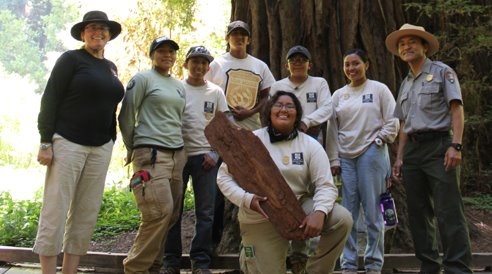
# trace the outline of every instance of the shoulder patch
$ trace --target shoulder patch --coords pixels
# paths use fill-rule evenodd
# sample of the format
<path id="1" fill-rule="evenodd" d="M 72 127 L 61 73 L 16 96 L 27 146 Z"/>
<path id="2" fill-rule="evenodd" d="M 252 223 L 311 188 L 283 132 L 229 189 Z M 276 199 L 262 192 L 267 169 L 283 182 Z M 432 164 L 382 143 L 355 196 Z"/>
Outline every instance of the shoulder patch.
<path id="1" fill-rule="evenodd" d="M 131 90 L 135 85 L 135 81 L 136 80 L 132 79 L 128 82 L 126 89 L 129 90 Z"/>
<path id="2" fill-rule="evenodd" d="M 455 74 L 451 71 L 447 71 L 445 76 L 446 80 L 447 80 L 451 83 L 454 84 L 456 78 Z"/>

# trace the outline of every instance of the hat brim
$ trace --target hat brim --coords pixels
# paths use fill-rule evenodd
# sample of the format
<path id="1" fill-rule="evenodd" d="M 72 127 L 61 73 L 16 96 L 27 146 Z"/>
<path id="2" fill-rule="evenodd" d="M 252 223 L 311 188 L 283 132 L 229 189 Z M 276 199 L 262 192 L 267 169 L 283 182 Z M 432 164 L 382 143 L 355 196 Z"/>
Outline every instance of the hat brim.
<path id="1" fill-rule="evenodd" d="M 71 34 L 73 38 L 79 41 L 82 41 L 81 37 L 81 33 L 85 26 L 91 23 L 103 23 L 108 25 L 110 30 L 111 37 L 110 40 L 112 40 L 116 38 L 121 32 L 121 26 L 118 22 L 107 20 L 89 20 L 91 21 L 86 21 L 80 22 L 74 25 L 71 29 Z"/>
<path id="2" fill-rule="evenodd" d="M 249 30 L 243 27 L 239 26 L 235 27 L 229 30 L 226 35 L 229 36 L 231 32 L 232 32 L 237 29 L 242 29 L 247 32 L 248 36 L 251 37 L 251 34 Z"/>
<path id="3" fill-rule="evenodd" d="M 200 57 L 204 58 L 210 63 L 215 59 L 212 56 L 204 54 L 200 54 L 198 53 L 196 54 L 191 54 L 188 56 L 186 58 L 185 62 L 189 60 L 191 58 L 196 57 Z"/>
<path id="4" fill-rule="evenodd" d="M 403 30 L 397 30 L 393 32 L 388 35 L 385 41 L 386 48 L 393 54 L 399 56 L 398 49 L 398 42 L 402 37 L 409 36 L 416 36 L 421 38 L 425 40 L 428 44 L 428 50 L 425 56 L 431 56 L 436 53 L 439 49 L 439 42 L 435 36 L 427 32 L 419 30 L 413 29 L 407 29 Z"/>
<path id="5" fill-rule="evenodd" d="M 304 52 L 300 51 L 296 51 L 294 52 L 293 52 L 287 55 L 286 60 L 290 59 L 293 55 L 299 54 L 304 56 L 305 57 L 309 60 L 311 60 L 311 56 L 308 55 Z"/>

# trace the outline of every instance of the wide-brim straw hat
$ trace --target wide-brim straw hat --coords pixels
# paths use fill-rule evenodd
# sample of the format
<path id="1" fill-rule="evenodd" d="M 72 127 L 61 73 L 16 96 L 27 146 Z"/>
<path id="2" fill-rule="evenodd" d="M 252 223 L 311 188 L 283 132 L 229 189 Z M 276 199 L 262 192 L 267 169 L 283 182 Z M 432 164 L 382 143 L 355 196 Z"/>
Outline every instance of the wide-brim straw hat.
<path id="1" fill-rule="evenodd" d="M 416 36 L 421 38 L 427 42 L 428 46 L 428 50 L 425 56 L 430 56 L 436 53 L 439 49 L 439 42 L 436 37 L 432 34 L 426 31 L 424 27 L 408 24 L 404 24 L 400 29 L 392 32 L 386 37 L 385 44 L 388 50 L 395 55 L 399 55 L 398 50 L 398 42 L 402 37 L 409 36 Z"/>
<path id="2" fill-rule="evenodd" d="M 82 41 L 81 37 L 81 33 L 85 26 L 91 23 L 103 23 L 108 25 L 111 36 L 110 40 L 115 39 L 121 32 L 121 25 L 117 22 L 109 20 L 107 14 L 101 11 L 88 11 L 83 17 L 82 22 L 76 23 L 71 29 L 71 34 L 73 38 L 77 40 Z"/>

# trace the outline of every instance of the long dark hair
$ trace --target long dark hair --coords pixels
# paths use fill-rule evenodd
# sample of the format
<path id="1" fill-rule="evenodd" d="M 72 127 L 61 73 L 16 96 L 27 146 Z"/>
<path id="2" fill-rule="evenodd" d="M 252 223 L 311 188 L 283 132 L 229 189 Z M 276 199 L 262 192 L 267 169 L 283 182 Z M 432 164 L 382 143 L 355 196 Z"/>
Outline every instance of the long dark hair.
<path id="1" fill-rule="evenodd" d="M 289 96 L 293 101 L 296 108 L 296 120 L 295 118 L 294 128 L 298 129 L 298 128 L 300 124 L 303 113 L 302 107 L 300 102 L 298 98 L 293 93 L 279 90 L 281 91 L 278 91 L 268 100 L 263 112 L 263 124 L 266 126 L 270 127 L 272 123 L 271 122 L 271 110 L 274 104 L 278 101 L 279 97 L 284 96 Z"/>

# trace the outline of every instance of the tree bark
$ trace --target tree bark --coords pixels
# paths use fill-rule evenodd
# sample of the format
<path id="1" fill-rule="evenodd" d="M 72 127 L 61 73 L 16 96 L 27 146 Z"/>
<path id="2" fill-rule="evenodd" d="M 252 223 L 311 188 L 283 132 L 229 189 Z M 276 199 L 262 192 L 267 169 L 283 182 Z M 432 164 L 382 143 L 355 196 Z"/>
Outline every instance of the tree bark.
<path id="1" fill-rule="evenodd" d="M 492 118 L 488 118 L 486 110 L 492 102 L 490 90 L 492 79 L 490 75 L 491 67 L 489 47 L 485 46 L 468 53 L 462 53 L 475 45 L 472 37 L 459 40 L 455 37 L 462 37 L 474 31 L 473 23 L 478 27 L 491 25 L 490 6 L 486 9 L 487 0 L 472 0 L 472 4 L 484 6 L 485 15 L 459 13 L 462 7 L 456 9 L 458 13 L 453 14 L 453 10 L 443 10 L 436 6 L 438 2 L 442 4 L 447 1 L 403 0 L 384 1 L 377 0 L 283 0 L 231 0 L 232 7 L 231 20 L 242 19 L 251 25 L 252 37 L 249 52 L 267 63 L 274 76 L 278 80 L 288 75 L 285 65 L 285 56 L 289 48 L 297 44 L 303 45 L 309 49 L 312 55 L 312 64 L 311 75 L 326 78 L 332 92 L 346 84 L 343 69 L 343 52 L 356 47 L 363 49 L 368 53 L 370 64 L 367 74 L 368 78 L 385 83 L 396 97 L 402 80 L 408 72 L 407 65 L 387 51 L 384 43 L 387 35 L 407 22 L 423 26 L 429 31 L 440 37 L 441 49 L 432 59 L 442 60 L 452 66 L 460 75 L 473 81 L 466 83 L 460 78 L 465 106 L 465 113 L 471 113 L 478 117 L 478 121 L 466 126 L 464 143 L 471 153 L 464 152 L 463 170 L 470 170 L 470 180 L 476 180 L 478 189 L 491 189 L 490 177 L 492 167 L 490 165 L 492 141 L 489 137 L 492 133 Z M 393 189 L 400 223 L 397 229 L 387 233 L 386 250 L 391 250 L 394 245 L 404 251 L 412 250 L 412 245 L 407 220 L 404 188 L 402 183 L 396 183 Z M 449 32 L 451 22 L 461 25 L 473 26 L 461 33 L 453 32 L 453 39 L 438 34 Z M 425 14 L 414 8 L 404 7 L 409 3 L 416 3 L 420 5 L 434 5 L 434 14 Z M 225 235 L 221 246 L 238 246 L 238 237 L 228 239 Z M 490 35 L 490 28 L 485 28 L 485 36 Z M 391 148 L 393 158 L 396 144 Z M 236 225 L 227 223 L 226 229 Z M 234 231 L 230 234 L 239 235 L 238 231 Z M 227 214 L 231 214 L 230 208 Z"/>

